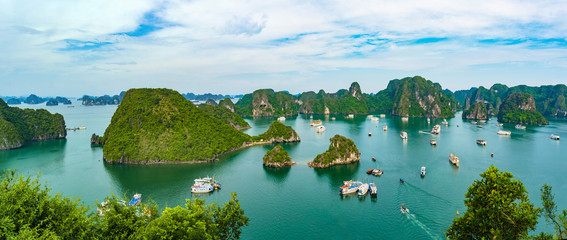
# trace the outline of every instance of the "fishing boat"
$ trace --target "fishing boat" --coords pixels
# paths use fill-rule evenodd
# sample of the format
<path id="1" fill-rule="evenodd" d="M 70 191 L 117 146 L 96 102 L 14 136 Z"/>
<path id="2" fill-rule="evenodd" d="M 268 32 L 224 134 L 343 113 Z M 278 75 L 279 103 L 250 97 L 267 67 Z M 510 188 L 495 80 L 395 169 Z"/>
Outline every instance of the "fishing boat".
<path id="1" fill-rule="evenodd" d="M 369 189 L 369 185 L 368 183 L 364 183 L 360 185 L 358 189 L 358 195 L 360 196 L 362 196 L 366 195 Z"/>
<path id="2" fill-rule="evenodd" d="M 372 172 L 376 169 L 370 168 L 372 169 L 369 169 L 365 172 L 370 175 L 371 173 L 372 175 Z"/>
<path id="3" fill-rule="evenodd" d="M 281 122 L 285 121 L 286 119 L 286 118 L 282 116 L 277 119 L 277 120 Z"/>
<path id="4" fill-rule="evenodd" d="M 552 134 L 551 134 L 550 138 L 554 140 L 560 140 L 560 136 Z"/>
<path id="5" fill-rule="evenodd" d="M 376 159 L 374 158 L 372 158 L 372 161 L 376 161 Z"/>
<path id="6" fill-rule="evenodd" d="M 387 125 L 384 125 L 383 127 L 383 131 L 387 131 L 388 129 Z"/>
<path id="7" fill-rule="evenodd" d="M 322 121 L 320 120 L 314 120 L 316 121 L 311 121 L 310 124 L 310 126 L 317 126 L 322 124 Z"/>
<path id="8" fill-rule="evenodd" d="M 377 186 L 373 183 L 369 183 L 370 190 L 370 194 L 372 197 L 376 197 L 377 195 Z"/>
<path id="9" fill-rule="evenodd" d="M 496 123 L 496 126 L 499 127 L 503 127 L 503 123 Z"/>
<path id="10" fill-rule="evenodd" d="M 348 194 L 355 193 L 357 192 L 360 185 L 362 185 L 362 182 L 349 180 L 351 181 L 343 181 L 344 185 L 339 188 L 341 188 L 340 193 L 340 194 L 344 195 Z"/>
<path id="11" fill-rule="evenodd" d="M 324 126 L 323 125 L 319 125 L 318 127 L 317 125 L 316 132 L 317 133 L 321 133 L 325 131 L 326 130 Z"/>
<path id="12" fill-rule="evenodd" d="M 514 128 L 519 129 L 526 129 L 526 126 L 519 124 L 518 124 L 514 126 L 516 127 Z"/>
<path id="13" fill-rule="evenodd" d="M 383 173 L 384 172 L 380 169 L 375 169 L 374 171 L 373 169 L 372 175 L 377 176 L 381 176 Z"/>
<path id="14" fill-rule="evenodd" d="M 511 135 L 511 131 L 500 130 L 496 133 L 499 135 Z"/>
<path id="15" fill-rule="evenodd" d="M 407 137 L 408 139 L 407 132 L 403 131 L 400 133 L 400 137 L 403 139 L 407 139 Z"/>
<path id="16" fill-rule="evenodd" d="M 459 167 L 459 158 L 455 156 L 455 155 L 451 153 L 449 156 L 449 159 L 450 163 L 457 167 Z"/>
<path id="17" fill-rule="evenodd" d="M 448 121 L 445 119 L 443 119 L 442 124 L 447 125 L 448 125 Z"/>
<path id="18" fill-rule="evenodd" d="M 128 204 L 130 206 L 135 206 L 140 204 L 142 199 L 142 195 L 138 193 L 136 193 Z"/>
<path id="19" fill-rule="evenodd" d="M 368 136 L 372 136 L 372 134 L 370 130 L 369 129 Z"/>
<path id="20" fill-rule="evenodd" d="M 477 128 L 482 128 L 482 125 L 476 125 Z"/>
<path id="21" fill-rule="evenodd" d="M 404 203 L 402 203 L 401 208 L 400 207 L 401 212 L 405 214 L 410 212 L 410 210 L 406 207 Z"/>
<path id="22" fill-rule="evenodd" d="M 433 134 L 440 134 L 441 128 L 439 124 L 438 124 L 434 126 L 430 133 Z"/>
<path id="23" fill-rule="evenodd" d="M 486 142 L 487 144 L 486 140 L 481 139 L 477 139 L 476 142 L 479 146 L 480 145 L 486 146 Z"/>
<path id="24" fill-rule="evenodd" d="M 422 166 L 420 172 L 420 176 L 423 177 L 426 175 L 426 167 L 424 166 Z"/>
<path id="25" fill-rule="evenodd" d="M 436 146 L 437 142 L 436 143 L 436 139 L 430 139 L 430 144 Z"/>
<path id="26" fill-rule="evenodd" d="M 400 178 L 400 183 L 405 183 L 405 182 L 403 178 Z"/>

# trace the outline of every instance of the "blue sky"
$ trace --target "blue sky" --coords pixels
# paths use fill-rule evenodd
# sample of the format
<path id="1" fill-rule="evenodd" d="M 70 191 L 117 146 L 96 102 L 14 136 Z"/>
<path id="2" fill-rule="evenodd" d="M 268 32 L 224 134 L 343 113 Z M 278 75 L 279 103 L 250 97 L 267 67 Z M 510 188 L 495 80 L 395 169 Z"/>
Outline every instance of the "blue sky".
<path id="1" fill-rule="evenodd" d="M 385 88 L 391 79 L 420 75 L 452 90 L 503 83 L 512 86 L 521 84 L 536 85 L 567 83 L 567 1 L 529 1 L 521 0 L 477 1 L 467 0 L 333 1 L 195 0 L 191 1 L 177 0 L 55 0 L 51 1 L 35 0 L 0 0 L 0 95 L 28 95 L 33 93 L 45 96 L 54 95 L 70 96 L 116 94 L 129 88 L 156 87 L 172 88 L 181 92 L 234 94 L 247 93 L 260 88 L 287 90 L 293 93 L 323 89 L 329 92 L 348 87 L 352 81 L 359 81 L 364 92 L 376 92 Z"/>

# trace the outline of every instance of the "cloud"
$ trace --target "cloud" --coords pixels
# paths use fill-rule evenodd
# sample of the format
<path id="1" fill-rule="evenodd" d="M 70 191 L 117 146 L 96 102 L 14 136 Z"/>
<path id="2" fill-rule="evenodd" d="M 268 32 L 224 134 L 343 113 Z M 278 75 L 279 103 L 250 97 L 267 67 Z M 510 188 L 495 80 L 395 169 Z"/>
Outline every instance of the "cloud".
<path id="1" fill-rule="evenodd" d="M 275 86 L 293 91 L 324 88 L 343 88 L 353 81 L 347 74 L 363 79 L 385 78 L 369 87 L 374 91 L 384 87 L 389 79 L 420 74 L 433 76 L 446 87 L 469 88 L 473 77 L 505 82 L 493 66 L 528 69 L 558 81 L 567 73 L 567 1 L 540 1 L 506 0 L 489 2 L 466 0 L 337 1 L 181 0 L 156 0 L 92 1 L 84 0 L 26 1 L 0 0 L 0 55 L 0 82 L 17 81 L 5 91 L 24 92 L 36 82 L 48 81 L 70 91 L 87 91 L 80 88 L 87 86 L 97 94 L 116 91 L 131 87 L 171 87 L 181 91 L 239 93 L 252 91 L 258 86 L 266 87 Z M 541 84 L 539 79 L 524 74 L 512 77 L 515 81 L 534 85 Z"/>

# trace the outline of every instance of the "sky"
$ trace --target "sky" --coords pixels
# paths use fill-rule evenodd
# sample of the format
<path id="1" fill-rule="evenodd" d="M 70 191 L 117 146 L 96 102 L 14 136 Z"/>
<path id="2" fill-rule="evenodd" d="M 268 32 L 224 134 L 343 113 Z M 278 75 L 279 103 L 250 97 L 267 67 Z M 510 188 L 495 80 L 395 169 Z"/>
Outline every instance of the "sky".
<path id="1" fill-rule="evenodd" d="M 483 1 L 473 0 L 376 0 L 370 1 L 248 0 L 37 0 L 0 0 L 0 96 L 25 96 L 33 93 L 42 96 L 71 96 L 115 94 L 131 88 L 170 88 L 181 92 L 235 94 L 248 93 L 261 88 L 271 88 L 277 91 L 286 90 L 292 93 L 323 89 L 330 93 L 350 86 L 351 81 L 359 82 L 364 93 L 374 93 L 386 88 L 389 80 L 418 75 L 439 83 L 445 88 L 457 90 L 502 83 L 512 86 L 523 84 L 533 86 L 567 83 L 567 1 L 540 0 L 536 1 L 512 0 Z"/>

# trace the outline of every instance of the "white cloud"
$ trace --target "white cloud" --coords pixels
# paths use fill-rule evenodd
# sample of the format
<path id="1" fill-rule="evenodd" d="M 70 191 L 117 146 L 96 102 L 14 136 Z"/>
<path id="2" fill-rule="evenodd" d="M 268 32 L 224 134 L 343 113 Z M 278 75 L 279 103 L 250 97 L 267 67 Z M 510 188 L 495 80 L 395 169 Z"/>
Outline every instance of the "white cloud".
<path id="1" fill-rule="evenodd" d="M 22 84 L 11 84 L 7 91 L 21 93 L 47 91 L 43 89 L 29 90 L 31 83 L 48 80 L 70 91 L 118 92 L 128 87 L 168 87 L 186 91 L 215 91 L 233 93 L 252 91 L 257 86 L 307 90 L 316 90 L 324 86 L 331 88 L 347 87 L 351 79 L 336 79 L 344 69 L 372 69 L 369 74 L 384 72 L 407 75 L 430 74 L 447 86 L 468 87 L 472 83 L 449 77 L 456 72 L 490 79 L 490 71 L 481 76 L 475 70 L 478 66 L 508 64 L 522 62 L 534 67 L 552 68 L 549 74 L 562 74 L 567 72 L 567 42 L 546 49 L 530 46 L 530 39 L 567 38 L 567 2 L 510 0 L 495 1 L 449 0 L 420 1 L 414 0 L 386 1 L 294 1 L 168 0 L 30 1 L 0 0 L 0 82 L 17 81 Z M 135 31 L 145 21 L 144 16 L 150 12 L 162 22 L 158 23 L 162 29 L 140 37 L 132 37 L 119 33 Z M 478 43 L 479 39 L 523 39 L 528 41 L 518 44 Z M 92 45 L 94 49 L 61 51 L 69 46 L 64 40 L 77 40 L 76 47 Z M 425 44 L 415 44 L 411 42 L 423 38 L 447 38 L 447 40 Z M 363 87 L 374 91 L 384 87 L 388 79 L 384 79 L 380 86 Z M 374 78 L 361 72 L 354 75 L 364 78 Z M 101 41 L 112 44 L 96 47 Z M 494 76 L 493 81 L 502 80 Z M 93 86 L 87 90 L 83 86 Z M 85 84 L 72 84 L 78 81 Z"/>

